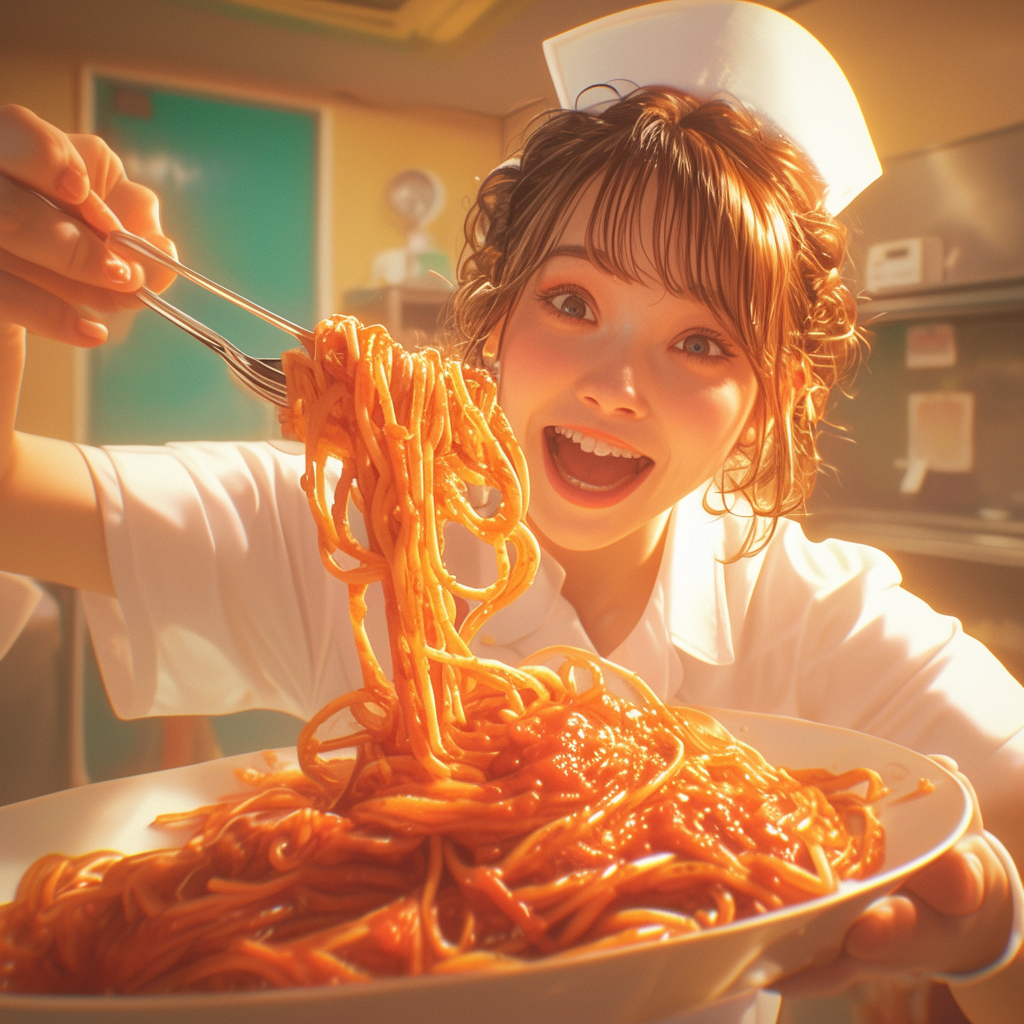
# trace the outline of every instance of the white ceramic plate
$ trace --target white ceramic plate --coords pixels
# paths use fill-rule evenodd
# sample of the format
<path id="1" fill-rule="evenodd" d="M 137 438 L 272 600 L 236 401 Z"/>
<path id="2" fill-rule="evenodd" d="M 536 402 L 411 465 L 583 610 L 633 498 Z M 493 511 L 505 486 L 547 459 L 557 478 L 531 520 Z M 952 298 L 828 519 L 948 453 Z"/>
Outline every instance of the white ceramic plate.
<path id="1" fill-rule="evenodd" d="M 714 709 L 712 713 L 736 736 L 760 750 L 770 762 L 791 767 L 824 767 L 837 773 L 860 765 L 878 770 L 892 791 L 878 806 L 886 832 L 886 856 L 882 871 L 864 882 L 843 883 L 837 894 L 666 942 L 564 960 L 538 961 L 513 971 L 400 979 L 340 987 L 251 993 L 118 997 L 34 996 L 0 994 L 0 1023 L 9 1024 L 61 1020 L 204 1024 L 279 1024 L 283 1021 L 358 1024 L 523 1024 L 629 1024 L 656 1019 L 749 989 L 770 985 L 777 978 L 834 956 L 850 923 L 873 900 L 897 887 L 904 877 L 951 847 L 970 819 L 970 800 L 957 780 L 927 758 L 878 738 L 799 720 Z M 199 806 L 241 789 L 233 771 L 239 766 L 264 765 L 261 755 L 252 754 L 75 789 L 0 808 L 0 901 L 9 900 L 23 871 L 38 857 L 55 850 L 74 855 L 101 847 L 137 852 L 168 845 L 169 833 L 147 827 L 156 814 Z M 919 778 L 928 778 L 936 789 L 920 799 L 900 800 L 917 790 Z"/>

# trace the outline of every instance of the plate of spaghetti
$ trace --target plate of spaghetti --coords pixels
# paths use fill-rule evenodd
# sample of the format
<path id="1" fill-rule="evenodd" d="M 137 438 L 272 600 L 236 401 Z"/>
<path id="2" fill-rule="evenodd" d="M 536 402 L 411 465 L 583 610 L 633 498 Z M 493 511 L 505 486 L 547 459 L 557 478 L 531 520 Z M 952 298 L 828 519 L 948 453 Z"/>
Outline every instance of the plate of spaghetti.
<path id="1" fill-rule="evenodd" d="M 305 726 L 296 749 L 266 761 L 256 754 L 103 783 L 0 809 L 0 923 L 0 1020 L 87 1019 L 306 1021 L 645 1021 L 760 986 L 838 952 L 846 928 L 866 905 L 957 841 L 971 810 L 960 784 L 932 761 L 883 740 L 808 722 L 737 712 L 668 707 L 633 673 L 578 648 L 546 648 L 516 667 L 475 656 L 469 644 L 484 621 L 527 589 L 539 552 L 525 521 L 529 478 L 489 376 L 431 349 L 407 353 L 382 331 L 339 316 L 322 323 L 308 349 L 285 354 L 290 406 L 281 413 L 285 431 L 305 444 L 304 488 L 316 523 L 324 567 L 346 583 L 364 685 L 327 703 Z M 454 522 L 493 548 L 498 580 L 484 589 L 465 586 L 445 568 L 443 527 Z M 386 676 L 366 636 L 367 588 L 383 587 L 393 668 Z M 498 494 L 483 513 L 468 494 L 482 486 Z M 633 689 L 633 702 L 611 692 L 612 676 Z"/>

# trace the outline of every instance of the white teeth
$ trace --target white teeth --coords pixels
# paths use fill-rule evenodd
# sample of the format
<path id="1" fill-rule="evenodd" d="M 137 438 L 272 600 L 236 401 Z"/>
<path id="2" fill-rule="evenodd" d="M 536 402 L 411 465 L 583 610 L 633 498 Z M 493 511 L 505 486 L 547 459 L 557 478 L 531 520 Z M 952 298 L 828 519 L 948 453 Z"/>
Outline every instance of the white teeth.
<path id="1" fill-rule="evenodd" d="M 609 456 L 624 458 L 642 458 L 639 454 L 613 445 L 577 430 L 559 426 L 554 426 L 555 432 L 577 443 L 584 452 L 590 452 L 599 456 Z"/>

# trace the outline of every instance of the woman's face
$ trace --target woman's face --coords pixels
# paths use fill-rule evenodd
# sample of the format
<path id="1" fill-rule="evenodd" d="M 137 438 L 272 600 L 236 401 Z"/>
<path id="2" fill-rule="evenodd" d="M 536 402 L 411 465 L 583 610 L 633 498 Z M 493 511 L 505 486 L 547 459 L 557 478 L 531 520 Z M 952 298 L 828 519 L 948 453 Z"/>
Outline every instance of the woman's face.
<path id="1" fill-rule="evenodd" d="M 571 218 L 554 251 L 533 275 L 507 320 L 501 340 L 500 401 L 530 465 L 530 520 L 543 536 L 559 547 L 581 551 L 601 549 L 639 530 L 715 474 L 732 451 L 750 421 L 757 391 L 756 378 L 740 343 L 711 310 L 697 300 L 670 294 L 652 271 L 638 284 L 602 271 L 587 258 L 584 241 L 591 204 L 584 201 Z"/>

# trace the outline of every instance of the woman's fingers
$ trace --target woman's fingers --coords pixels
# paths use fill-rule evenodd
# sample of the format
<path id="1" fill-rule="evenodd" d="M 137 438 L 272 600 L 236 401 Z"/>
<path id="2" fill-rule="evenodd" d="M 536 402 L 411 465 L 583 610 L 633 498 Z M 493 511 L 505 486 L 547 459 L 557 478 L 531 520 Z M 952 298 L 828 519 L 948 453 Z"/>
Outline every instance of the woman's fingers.
<path id="1" fill-rule="evenodd" d="M 134 293 L 114 291 L 72 280 L 55 272 L 28 262 L 0 249 L 0 269 L 16 276 L 47 291 L 72 306 L 82 306 L 99 313 L 114 313 L 129 309 L 142 309 L 142 304 Z"/>
<path id="2" fill-rule="evenodd" d="M 111 176 L 120 171 L 120 162 L 99 139 L 88 147 L 88 160 L 73 143 L 69 137 L 25 108 L 9 105 L 0 108 L 0 248 L 29 263 L 35 264 L 69 279 L 102 288 L 131 291 L 139 287 L 143 279 L 142 269 L 108 250 L 104 242 L 85 226 L 46 204 L 15 182 L 20 182 L 65 205 L 77 207 L 81 212 L 92 211 L 89 219 L 100 232 L 118 224 L 92 188 L 92 169 L 96 170 L 102 187 L 107 187 Z"/>
<path id="3" fill-rule="evenodd" d="M 100 237 L 73 219 L 47 206 L 15 183 L 26 184 L 79 215 L 101 235 L 123 227 L 138 234 L 173 255 L 174 247 L 160 229 L 158 198 L 149 189 L 127 180 L 120 159 L 99 137 L 86 135 L 68 136 L 23 107 L 9 105 L 0 108 L 0 248 L 29 263 L 35 264 L 73 281 L 117 291 L 134 291 L 146 281 L 143 268 L 135 254 L 111 252 Z M 162 291 L 173 279 L 173 273 L 146 260 L 150 287 Z"/>
<path id="4" fill-rule="evenodd" d="M 787 997 L 823 996 L 840 992 L 861 980 L 887 974 L 904 975 L 909 972 L 965 972 L 975 970 L 995 960 L 1006 940 L 1005 931 L 972 927 L 971 916 L 942 915 L 913 894 L 897 894 L 878 901 L 861 916 L 847 934 L 843 953 L 833 962 L 822 967 L 805 970 L 771 986 Z"/>
<path id="5" fill-rule="evenodd" d="M 835 993 L 863 978 L 880 974 L 919 971 L 961 974 L 976 971 L 994 962 L 1005 948 L 1011 925 L 1013 909 L 1006 870 L 984 835 L 969 832 L 946 854 L 909 878 L 901 890 L 872 904 L 847 931 L 842 955 L 825 967 L 805 970 L 773 986 L 788 996 Z"/>
<path id="6" fill-rule="evenodd" d="M 143 274 L 140 268 L 112 252 L 96 234 L 82 223 L 71 219 L 8 179 L 0 176 L 0 247 L 19 258 L 45 268 L 70 279 L 91 285 L 132 292 L 143 284 Z"/>
<path id="7" fill-rule="evenodd" d="M 907 896 L 895 895 L 879 901 L 857 920 L 848 933 L 845 942 L 845 951 L 854 957 L 863 960 L 886 961 L 902 965 L 906 951 L 905 946 L 912 941 L 920 923 L 918 903 Z"/>
<path id="8" fill-rule="evenodd" d="M 126 178 L 122 161 L 99 136 L 88 134 L 72 134 L 68 136 L 69 142 L 79 153 L 88 169 L 91 189 L 100 199 L 106 201 L 119 182 Z"/>
<path id="9" fill-rule="evenodd" d="M 173 242 L 163 234 L 160 221 L 159 200 L 156 194 L 146 187 L 122 178 L 107 196 L 107 201 L 117 213 L 126 229 L 144 238 L 175 259 L 177 255 Z M 133 254 L 133 258 L 141 262 L 145 271 L 146 286 L 157 293 L 165 290 L 175 278 L 175 273 L 159 264 Z"/>
<path id="10" fill-rule="evenodd" d="M 141 258 L 146 277 L 146 284 L 149 289 L 155 292 L 163 292 L 174 280 L 177 276 L 175 272 L 149 259 Z M 176 247 L 172 240 L 161 234 L 150 233 L 142 236 L 172 258 L 177 260 L 177 252 Z"/>
<path id="11" fill-rule="evenodd" d="M 980 969 L 996 959 L 1005 945 L 1008 930 L 997 927 L 978 927 L 971 916 L 941 915 L 914 894 L 904 893 L 885 898 L 874 905 L 856 922 L 847 935 L 844 949 L 852 959 L 872 964 L 883 971 L 923 969 L 941 972 L 965 973 Z"/>
<path id="12" fill-rule="evenodd" d="M 127 178 L 121 161 L 99 137 L 89 135 L 71 135 L 70 139 L 89 166 L 96 200 L 105 209 L 116 215 L 120 227 L 149 241 L 172 257 L 177 258 L 175 246 L 163 233 L 160 219 L 159 198 L 152 190 Z M 132 253 L 123 255 L 131 262 L 141 264 L 145 272 L 146 287 L 160 293 L 168 287 L 176 275 L 161 265 Z M 90 206 L 87 202 L 80 211 L 92 223 Z"/>
<path id="13" fill-rule="evenodd" d="M 125 177 L 122 161 L 98 135 L 68 135 L 69 141 L 83 159 L 88 171 L 90 180 L 90 193 L 77 208 L 77 213 L 103 235 L 124 227 L 117 212 L 106 201 L 118 182 Z"/>
<path id="14" fill-rule="evenodd" d="M 0 269 L 0 322 L 20 325 L 32 333 L 82 347 L 91 347 L 106 341 L 107 329 L 103 324 L 79 313 L 75 307 L 41 287 Z"/>
<path id="15" fill-rule="evenodd" d="M 93 171 L 104 185 L 113 172 L 120 169 L 120 162 L 99 139 L 90 149 L 90 160 L 73 144 L 71 138 L 24 107 L 6 104 L 0 108 L 0 236 L 0 245 L 31 261 L 31 252 L 24 244 L 26 229 L 31 230 L 42 216 L 51 225 L 58 221 L 75 226 L 65 229 L 63 244 L 50 261 L 42 264 L 76 278 L 76 270 L 85 267 L 89 275 L 102 265 L 103 242 L 11 182 L 21 182 L 66 207 L 72 207 L 103 235 L 118 227 L 118 222 L 93 189 Z M 109 287 L 135 287 L 133 276 L 141 277 L 141 270 L 123 275 L 122 269 L 131 261 L 115 260 L 110 263 L 111 273 L 122 273 L 122 277 L 104 282 Z"/>
<path id="16" fill-rule="evenodd" d="M 970 844 L 964 841 L 908 879 L 906 888 L 918 896 L 940 913 L 958 916 L 965 916 L 978 912 L 985 898 L 985 870 L 977 853 L 969 848 Z"/>
<path id="17" fill-rule="evenodd" d="M 856 959 L 897 967 L 924 967 L 943 972 L 961 973 L 976 970 L 996 960 L 1005 945 L 1010 928 L 1012 907 L 1006 873 L 983 835 L 968 834 L 947 854 L 910 878 L 899 893 L 874 903 L 847 932 L 845 951 Z"/>

